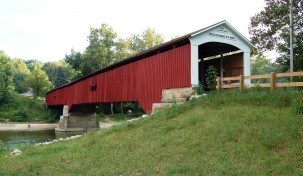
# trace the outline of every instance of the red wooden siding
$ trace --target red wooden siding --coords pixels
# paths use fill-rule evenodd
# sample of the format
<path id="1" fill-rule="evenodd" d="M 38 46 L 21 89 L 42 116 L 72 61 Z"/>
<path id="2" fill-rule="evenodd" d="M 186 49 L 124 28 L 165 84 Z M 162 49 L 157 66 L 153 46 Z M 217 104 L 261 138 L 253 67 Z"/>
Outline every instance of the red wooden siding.
<path id="1" fill-rule="evenodd" d="M 190 77 L 190 44 L 187 44 L 137 61 L 136 61 L 94 76 L 89 77 L 81 81 L 48 93 L 46 96 L 46 102 L 48 106 L 55 105 L 67 105 L 70 107 L 75 104 L 93 103 L 112 102 L 129 102 L 136 101 L 140 103 L 146 113 L 150 113 L 152 109 L 152 104 L 160 102 L 161 100 L 162 89 L 182 87 L 187 87 L 191 86 Z M 91 91 L 89 87 L 97 83 L 96 91 Z"/>

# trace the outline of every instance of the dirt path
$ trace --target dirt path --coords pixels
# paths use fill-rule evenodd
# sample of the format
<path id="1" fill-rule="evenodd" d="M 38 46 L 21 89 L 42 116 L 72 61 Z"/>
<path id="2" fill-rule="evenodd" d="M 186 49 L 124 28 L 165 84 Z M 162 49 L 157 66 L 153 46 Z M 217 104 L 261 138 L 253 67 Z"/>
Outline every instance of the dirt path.
<path id="1" fill-rule="evenodd" d="M 55 129 L 58 125 L 58 123 L 53 123 L 49 124 L 45 123 L 20 123 L 12 122 L 8 122 L 6 123 L 0 123 L 0 131 L 35 131 L 50 130 Z M 100 122 L 100 129 L 104 129 L 109 128 L 114 125 L 118 123 L 116 122 Z"/>

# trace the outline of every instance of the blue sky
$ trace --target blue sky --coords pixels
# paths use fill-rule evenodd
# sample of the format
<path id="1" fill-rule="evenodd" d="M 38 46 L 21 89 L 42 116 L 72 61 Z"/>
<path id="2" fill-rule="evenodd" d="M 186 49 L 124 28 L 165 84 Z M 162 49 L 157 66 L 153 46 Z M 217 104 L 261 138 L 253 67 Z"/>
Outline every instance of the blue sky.
<path id="1" fill-rule="evenodd" d="M 108 1 L 97 0 L 0 0 L 0 49 L 13 58 L 36 59 L 44 62 L 63 59 L 65 55 L 69 53 L 72 48 L 82 52 L 88 44 L 87 39 L 90 27 L 100 27 L 102 23 L 106 23 L 113 27 L 120 37 L 125 38 L 131 35 L 140 33 L 148 27 L 154 28 L 157 32 L 161 34 L 168 40 L 173 36 L 186 34 L 220 21 L 226 20 L 249 39 L 248 28 L 250 17 L 262 10 L 265 4 L 263 0 L 213 0 L 209 1 L 201 0 L 176 0 L 172 1 L 156 0 L 149 1 L 139 0 L 106 0 Z"/>

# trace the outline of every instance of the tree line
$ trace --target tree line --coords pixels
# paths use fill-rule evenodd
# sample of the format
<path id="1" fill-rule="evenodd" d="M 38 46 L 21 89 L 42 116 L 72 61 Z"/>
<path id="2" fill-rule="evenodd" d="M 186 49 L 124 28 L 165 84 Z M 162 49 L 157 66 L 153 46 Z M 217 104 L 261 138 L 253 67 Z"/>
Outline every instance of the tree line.
<path id="1" fill-rule="evenodd" d="M 113 28 L 106 24 L 102 24 L 100 28 L 90 28 L 90 33 L 87 38 L 89 44 L 83 53 L 71 49 L 71 52 L 65 56 L 63 60 L 43 63 L 41 61 L 33 60 L 26 60 L 18 58 L 11 58 L 2 51 L 0 49 L 0 104 L 6 103 L 11 92 L 16 92 L 20 94 L 31 91 L 35 100 L 39 96 L 44 96 L 45 93 L 51 89 L 65 84 L 109 65 L 122 59 L 157 45 L 161 44 L 164 40 L 163 36 L 157 33 L 152 28 L 148 28 L 141 33 L 143 34 L 133 34 L 129 37 L 125 39 L 120 38 L 114 30 Z"/>

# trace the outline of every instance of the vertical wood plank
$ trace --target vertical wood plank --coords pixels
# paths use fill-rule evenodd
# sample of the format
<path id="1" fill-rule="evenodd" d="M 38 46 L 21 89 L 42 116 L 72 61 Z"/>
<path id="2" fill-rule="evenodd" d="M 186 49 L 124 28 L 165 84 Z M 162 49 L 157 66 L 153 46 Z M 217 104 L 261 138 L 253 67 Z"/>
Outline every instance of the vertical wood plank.
<path id="1" fill-rule="evenodd" d="M 239 76 L 240 86 L 240 91 L 243 91 L 244 87 L 244 79 L 243 75 L 241 75 Z"/>
<path id="2" fill-rule="evenodd" d="M 275 82 L 275 78 L 276 76 L 274 72 L 271 72 L 270 77 L 270 87 L 272 92 L 275 88 L 276 83 Z"/>
<path id="3" fill-rule="evenodd" d="M 217 77 L 217 89 L 220 90 L 221 88 L 221 78 L 219 77 Z"/>

